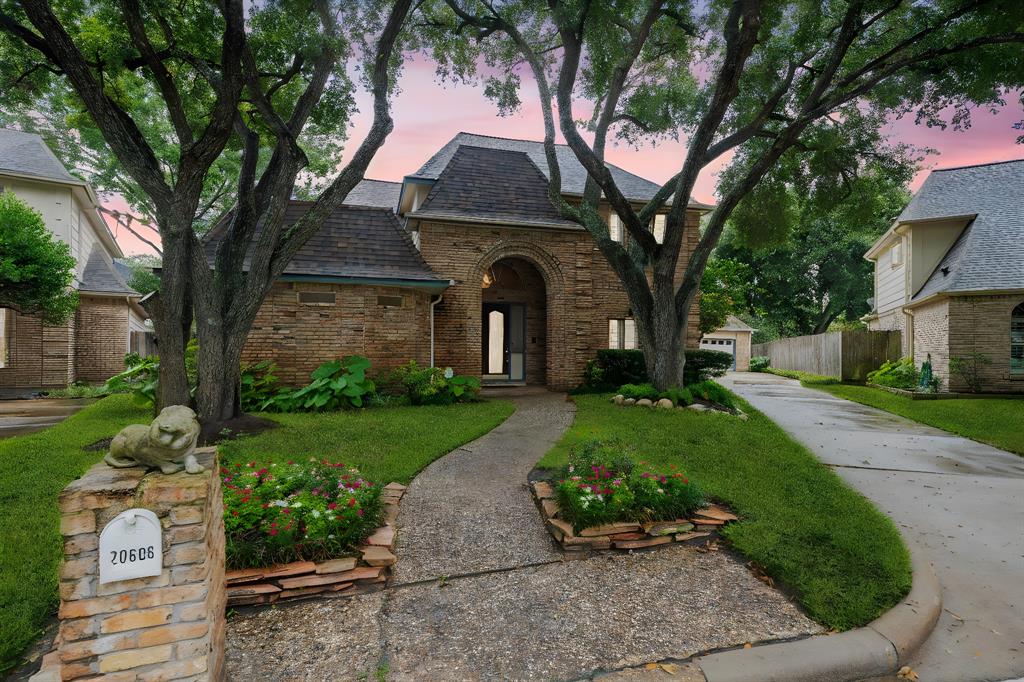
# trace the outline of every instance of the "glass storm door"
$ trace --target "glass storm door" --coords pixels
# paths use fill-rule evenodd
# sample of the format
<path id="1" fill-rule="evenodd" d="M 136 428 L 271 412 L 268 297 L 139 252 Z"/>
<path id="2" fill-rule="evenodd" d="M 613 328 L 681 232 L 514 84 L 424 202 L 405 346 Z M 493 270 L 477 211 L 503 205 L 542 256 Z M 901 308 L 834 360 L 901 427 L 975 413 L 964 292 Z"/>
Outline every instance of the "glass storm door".
<path id="1" fill-rule="evenodd" d="M 525 305 L 512 303 L 484 303 L 482 307 L 482 356 L 483 374 L 487 377 L 517 382 L 525 381 L 525 350 L 526 330 Z"/>

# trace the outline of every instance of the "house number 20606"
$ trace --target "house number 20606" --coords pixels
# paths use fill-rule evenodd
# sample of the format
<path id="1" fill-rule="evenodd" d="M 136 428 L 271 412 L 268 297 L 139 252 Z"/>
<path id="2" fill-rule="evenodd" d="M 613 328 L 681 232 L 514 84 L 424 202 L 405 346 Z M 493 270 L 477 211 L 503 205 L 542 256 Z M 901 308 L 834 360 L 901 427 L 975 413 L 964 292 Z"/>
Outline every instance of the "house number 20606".
<path id="1" fill-rule="evenodd" d="M 155 548 L 152 546 L 127 549 L 115 550 L 110 552 L 112 565 L 131 563 L 155 558 Z"/>

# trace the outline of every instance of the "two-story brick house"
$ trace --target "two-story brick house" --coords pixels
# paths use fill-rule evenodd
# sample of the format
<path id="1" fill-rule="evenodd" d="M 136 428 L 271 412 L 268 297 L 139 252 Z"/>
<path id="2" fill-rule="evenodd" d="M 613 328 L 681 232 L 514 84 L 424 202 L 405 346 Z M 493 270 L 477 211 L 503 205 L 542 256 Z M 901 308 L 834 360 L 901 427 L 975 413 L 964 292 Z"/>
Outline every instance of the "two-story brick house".
<path id="1" fill-rule="evenodd" d="M 75 381 L 100 382 L 122 370 L 124 355 L 131 350 L 149 350 L 152 333 L 146 325 L 146 314 L 139 304 L 139 295 L 126 284 L 127 268 L 116 260 L 124 255 L 98 211 L 97 197 L 89 185 L 70 174 L 38 135 L 0 128 L 0 191 L 9 191 L 41 214 L 47 227 L 56 238 L 67 243 L 76 262 L 73 285 L 79 294 L 79 306 L 73 318 L 63 325 L 46 325 L 37 317 L 0 307 L 0 390 L 63 387 Z"/>
<path id="2" fill-rule="evenodd" d="M 971 363 L 977 353 L 985 358 L 978 364 L 985 392 L 1024 392 L 1024 164 L 1024 160 L 934 170 L 889 230 L 864 255 L 875 264 L 874 309 L 865 319 L 871 329 L 901 330 L 904 356 L 912 356 L 919 366 L 930 354 L 935 372 L 942 378 L 948 390 L 961 391 L 969 389 L 962 377 L 950 372 L 950 359 L 959 357 Z"/>
<path id="3" fill-rule="evenodd" d="M 447 367 L 494 382 L 541 384 L 563 389 L 579 384 L 585 364 L 601 349 L 637 347 L 628 297 L 588 232 L 559 216 L 547 198 L 547 167 L 541 143 L 460 133 L 400 184 L 367 179 L 357 187 L 319 233 L 304 246 L 266 300 L 251 331 L 243 356 L 244 361 L 274 360 L 284 381 L 300 383 L 323 361 L 348 354 L 365 354 L 379 371 L 413 360 L 423 365 Z M 581 198 L 587 175 L 568 147 L 558 147 L 564 194 L 571 201 Z M 639 207 L 654 195 L 659 185 L 609 165 L 622 191 Z M 690 202 L 680 270 L 697 243 L 699 216 L 711 207 Z M 686 332 L 686 346 L 696 348 L 699 342 L 698 317 L 695 309 Z M 604 205 L 613 236 L 624 240 L 624 229 Z M 651 224 L 657 238 L 664 230 L 663 214 Z"/>

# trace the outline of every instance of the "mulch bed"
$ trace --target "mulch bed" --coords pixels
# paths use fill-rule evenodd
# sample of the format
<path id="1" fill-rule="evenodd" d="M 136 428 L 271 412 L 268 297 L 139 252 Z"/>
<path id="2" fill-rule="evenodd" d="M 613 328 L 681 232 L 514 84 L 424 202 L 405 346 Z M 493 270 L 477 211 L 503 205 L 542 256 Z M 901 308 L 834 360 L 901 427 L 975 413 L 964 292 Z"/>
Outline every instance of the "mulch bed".
<path id="1" fill-rule="evenodd" d="M 703 545 L 717 540 L 720 528 L 730 522 L 738 520 L 737 516 L 720 505 L 710 505 L 693 513 L 690 518 L 647 522 L 623 522 L 585 528 L 577 532 L 570 523 L 560 518 L 560 511 L 553 487 L 547 481 L 535 481 L 530 486 L 536 503 L 545 519 L 546 527 L 564 551 L 573 553 L 608 550 L 630 551 L 680 543 Z"/>
<path id="2" fill-rule="evenodd" d="M 382 494 L 386 523 L 367 538 L 366 544 L 358 548 L 359 556 L 344 557 L 317 562 L 301 561 L 270 567 L 232 570 L 225 574 L 228 607 L 272 604 L 284 600 L 314 597 L 347 597 L 379 590 L 385 587 L 391 568 L 398 560 L 393 553 L 395 534 L 394 522 L 397 517 L 399 503 L 407 487 L 397 483 L 389 483 Z"/>

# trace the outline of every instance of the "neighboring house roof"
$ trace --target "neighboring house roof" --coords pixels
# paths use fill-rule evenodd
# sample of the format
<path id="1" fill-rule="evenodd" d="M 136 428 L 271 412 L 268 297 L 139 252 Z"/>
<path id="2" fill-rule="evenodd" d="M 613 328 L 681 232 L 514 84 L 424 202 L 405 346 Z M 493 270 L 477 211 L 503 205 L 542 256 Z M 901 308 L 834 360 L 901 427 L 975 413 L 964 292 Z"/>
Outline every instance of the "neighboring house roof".
<path id="1" fill-rule="evenodd" d="M 525 153 L 547 179 L 548 168 L 543 142 L 496 137 L 460 132 L 431 157 L 420 169 L 408 178 L 434 180 L 438 179 L 460 147 L 465 146 L 479 147 Z M 556 153 L 561 173 L 563 194 L 582 196 L 587 179 L 587 172 L 567 145 L 556 145 Z M 647 202 L 660 189 L 660 185 L 611 164 L 606 164 L 619 188 L 628 199 Z M 691 205 L 697 208 L 711 209 L 709 205 L 691 200 Z"/>
<path id="2" fill-rule="evenodd" d="M 475 222 L 554 227 L 581 230 L 581 226 L 560 216 L 547 197 L 547 180 L 526 152 L 462 145 L 456 149 L 420 207 L 410 215 L 417 218 L 434 218 L 464 220 L 469 219 Z"/>
<path id="3" fill-rule="evenodd" d="M 6 171 L 10 173 L 66 182 L 81 182 L 69 173 L 38 134 L 24 132 L 0 128 L 0 172 Z"/>
<path id="4" fill-rule="evenodd" d="M 440 277 L 427 265 L 393 211 L 385 208 L 352 206 L 345 205 L 334 211 L 326 220 L 322 228 L 306 242 L 286 268 L 282 279 L 339 280 L 385 280 L 436 287 L 448 285 L 448 280 Z M 294 223 L 311 206 L 309 202 L 292 201 L 285 212 L 285 228 Z M 204 241 L 208 257 L 212 260 L 215 249 L 226 227 L 225 221 L 210 231 Z"/>
<path id="5" fill-rule="evenodd" d="M 346 205 L 375 207 L 396 210 L 398 205 L 402 187 L 402 183 L 370 179 L 363 179 L 351 190 L 345 200 Z"/>
<path id="6" fill-rule="evenodd" d="M 128 296 L 139 296 L 139 294 L 128 285 L 121 269 L 124 265 L 108 260 L 101 247 L 94 245 L 90 253 L 80 282 L 79 289 L 86 293 L 122 294 Z"/>
<path id="7" fill-rule="evenodd" d="M 932 172 L 898 218 L 897 223 L 976 215 L 947 253 L 912 301 L 918 301 L 938 293 L 993 290 L 1024 289 L 1024 202 L 1021 192 L 1024 187 L 1024 159 L 1012 161 L 938 170 Z"/>
<path id="8" fill-rule="evenodd" d="M 757 331 L 738 318 L 732 315 L 728 315 L 726 323 L 716 331 L 743 332 L 752 332 Z"/>

